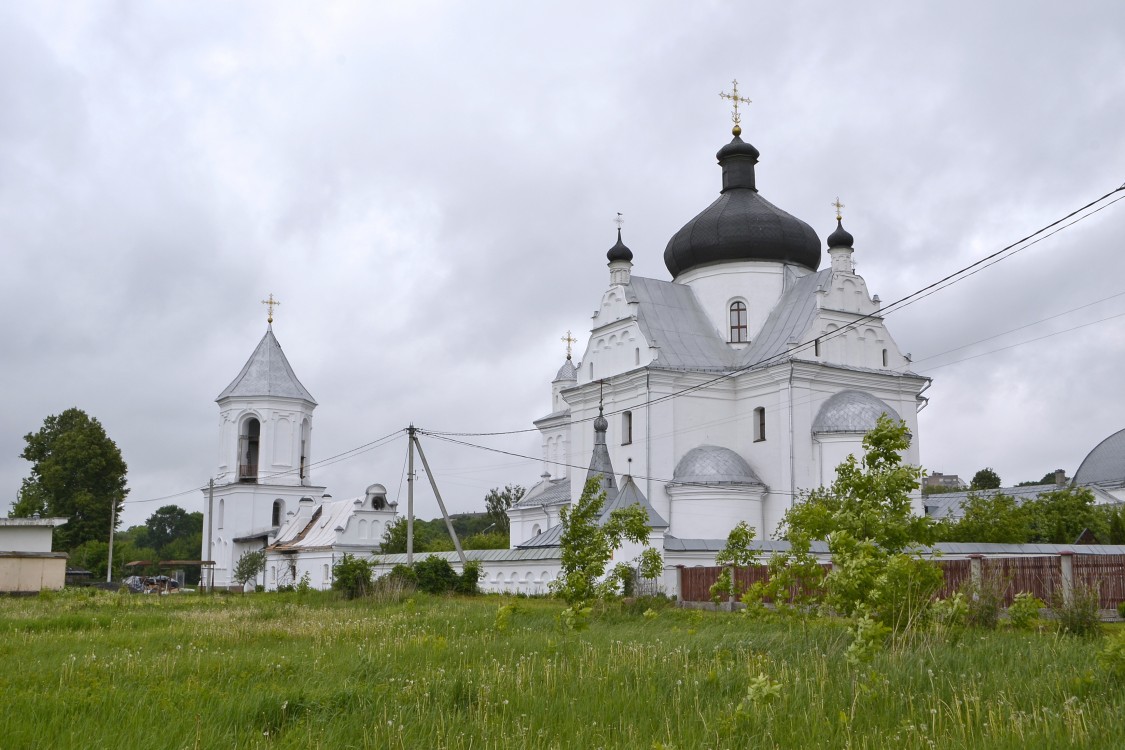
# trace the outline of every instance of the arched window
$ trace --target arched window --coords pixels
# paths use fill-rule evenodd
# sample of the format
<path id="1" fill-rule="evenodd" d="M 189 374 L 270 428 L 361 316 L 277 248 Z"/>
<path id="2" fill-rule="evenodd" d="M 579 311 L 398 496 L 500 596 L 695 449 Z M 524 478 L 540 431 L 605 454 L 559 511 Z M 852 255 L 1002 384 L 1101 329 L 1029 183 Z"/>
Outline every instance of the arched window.
<path id="1" fill-rule="evenodd" d="M 621 429 L 622 441 L 622 445 L 632 444 L 632 429 L 633 428 L 632 415 L 631 411 L 626 411 L 622 413 Z"/>
<path id="2" fill-rule="evenodd" d="M 239 472 L 239 481 L 250 482 L 256 482 L 258 475 L 259 450 L 261 426 L 259 420 L 255 418 L 250 418 L 244 423 L 240 437 L 239 460 L 240 465 Z"/>
<path id="3" fill-rule="evenodd" d="M 755 442 L 766 440 L 766 420 L 765 409 L 761 407 L 754 408 L 754 438 Z"/>
<path id="4" fill-rule="evenodd" d="M 888 364 L 888 350 L 884 348 L 882 351 L 882 366 L 887 368 Z"/>
<path id="5" fill-rule="evenodd" d="M 220 499 L 218 507 L 216 529 L 222 529 L 224 524 L 224 499 Z"/>
<path id="6" fill-rule="evenodd" d="M 284 514 L 284 501 L 281 499 L 277 499 L 273 502 L 271 524 L 275 527 L 279 527 Z"/>
<path id="7" fill-rule="evenodd" d="M 730 343 L 744 343 L 748 341 L 747 317 L 747 308 L 744 302 L 736 301 L 730 305 Z"/>
<path id="8" fill-rule="evenodd" d="M 301 431 L 299 466 L 299 477 L 302 481 L 308 478 L 308 473 L 307 469 L 308 461 L 311 426 L 307 418 L 302 424 Z"/>

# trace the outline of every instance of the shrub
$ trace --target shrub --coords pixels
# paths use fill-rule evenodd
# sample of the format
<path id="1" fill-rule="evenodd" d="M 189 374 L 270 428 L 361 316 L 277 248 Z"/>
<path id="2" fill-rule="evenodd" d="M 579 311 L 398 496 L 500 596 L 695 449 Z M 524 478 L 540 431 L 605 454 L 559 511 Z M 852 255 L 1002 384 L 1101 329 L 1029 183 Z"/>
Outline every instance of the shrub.
<path id="1" fill-rule="evenodd" d="M 341 592 L 347 600 L 367 595 L 371 585 L 372 567 L 369 561 L 345 553 L 340 561 L 336 562 L 333 567 L 333 579 L 332 588 Z"/>
<path id="2" fill-rule="evenodd" d="M 1059 590 L 1053 591 L 1049 608 L 1059 623 L 1059 628 L 1062 632 L 1085 637 L 1092 637 L 1102 635 L 1099 608 L 1100 593 L 1098 585 L 1076 584 L 1072 589 L 1069 601 L 1064 598 Z"/>
<path id="3" fill-rule="evenodd" d="M 463 567 L 463 571 L 456 579 L 454 583 L 453 589 L 456 593 L 466 595 L 474 595 L 479 593 L 478 585 L 482 572 L 481 563 L 476 560 L 470 560 L 465 563 Z"/>
<path id="4" fill-rule="evenodd" d="M 1004 599 L 1007 582 L 998 575 L 988 574 L 982 574 L 979 581 L 970 580 L 962 587 L 968 606 L 967 624 L 971 626 L 986 629 L 995 629 L 998 625 Z"/>
<path id="5" fill-rule="evenodd" d="M 1119 603 L 1117 607 L 1118 616 L 1125 619 L 1125 600 L 1124 602 Z"/>
<path id="6" fill-rule="evenodd" d="M 420 591 L 432 594 L 442 594 L 452 591 L 457 584 L 458 576 L 446 559 L 432 554 L 414 563 L 414 571 L 417 576 L 417 586 Z"/>
<path id="7" fill-rule="evenodd" d="M 1098 664 L 1108 672 L 1110 679 L 1116 682 L 1125 684 L 1125 630 L 1108 640 L 1104 648 L 1097 657 Z"/>
<path id="8" fill-rule="evenodd" d="M 1015 629 L 1030 629 L 1035 624 L 1039 617 L 1039 610 L 1045 606 L 1042 601 L 1029 592 L 1022 592 L 1016 595 L 1012 604 L 1007 611 L 1009 624 Z"/>

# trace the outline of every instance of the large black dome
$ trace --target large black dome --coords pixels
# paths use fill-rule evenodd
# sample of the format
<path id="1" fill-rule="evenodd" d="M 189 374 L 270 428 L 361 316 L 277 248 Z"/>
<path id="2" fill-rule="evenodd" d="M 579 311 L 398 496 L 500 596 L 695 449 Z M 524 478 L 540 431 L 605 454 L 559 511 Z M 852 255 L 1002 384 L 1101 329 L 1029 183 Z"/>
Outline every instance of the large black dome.
<path id="1" fill-rule="evenodd" d="M 720 197 L 706 209 L 690 221 L 671 238 L 664 253 L 665 264 L 674 278 L 693 268 L 728 261 L 761 260 L 795 263 L 816 271 L 821 261 L 821 243 L 815 231 L 807 224 L 773 205 L 760 196 L 756 190 L 754 170 L 759 151 L 736 136 L 716 154 L 723 173 L 723 187 Z"/>

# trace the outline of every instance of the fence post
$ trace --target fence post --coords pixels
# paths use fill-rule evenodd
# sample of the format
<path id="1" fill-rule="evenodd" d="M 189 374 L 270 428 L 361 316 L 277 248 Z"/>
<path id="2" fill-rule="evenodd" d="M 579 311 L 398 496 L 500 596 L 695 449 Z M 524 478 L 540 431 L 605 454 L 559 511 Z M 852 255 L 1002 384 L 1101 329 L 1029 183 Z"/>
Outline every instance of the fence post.
<path id="1" fill-rule="evenodd" d="M 730 574 L 730 579 L 731 585 L 728 594 L 728 610 L 734 612 L 735 590 L 736 585 L 735 581 L 736 571 L 735 566 L 731 565 L 726 566 L 726 567 Z"/>
<path id="2" fill-rule="evenodd" d="M 973 601 L 979 599 L 982 581 L 982 561 L 985 555 L 978 553 L 969 554 L 970 566 L 970 577 Z"/>
<path id="3" fill-rule="evenodd" d="M 682 564 L 676 564 L 677 574 L 677 587 L 676 596 L 682 608 L 684 600 L 683 593 L 683 588 L 684 584 L 683 579 L 684 570 L 685 566 Z"/>
<path id="4" fill-rule="evenodd" d="M 1071 606 L 1073 599 L 1074 580 L 1073 551 L 1063 551 L 1059 552 L 1060 558 L 1060 569 L 1061 577 L 1062 595 L 1064 606 Z"/>

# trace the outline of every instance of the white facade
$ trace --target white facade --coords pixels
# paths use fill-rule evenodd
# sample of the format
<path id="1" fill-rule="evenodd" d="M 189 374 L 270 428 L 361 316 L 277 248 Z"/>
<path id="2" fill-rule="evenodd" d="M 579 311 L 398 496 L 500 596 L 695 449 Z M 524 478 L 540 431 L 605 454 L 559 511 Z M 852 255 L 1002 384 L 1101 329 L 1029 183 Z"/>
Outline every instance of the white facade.
<path id="1" fill-rule="evenodd" d="M 331 563 L 346 550 L 358 550 L 367 554 L 379 546 L 388 520 L 395 516 L 395 505 L 387 503 L 382 485 L 372 485 L 362 499 L 333 502 L 323 486 L 314 484 L 311 477 L 314 398 L 297 379 L 270 327 L 238 375 L 217 399 L 219 410 L 218 469 L 212 494 L 205 490 L 204 532 L 202 559 L 214 561 L 213 586 L 232 587 L 234 566 L 243 553 L 269 548 L 266 570 L 256 582 L 271 588 L 297 582 L 308 572 L 311 585 L 320 588 L 331 586 Z M 301 533 L 312 517 L 322 518 L 328 510 L 334 520 L 330 529 L 315 529 L 316 534 Z M 285 554 L 271 551 L 280 542 L 286 545 Z"/>

